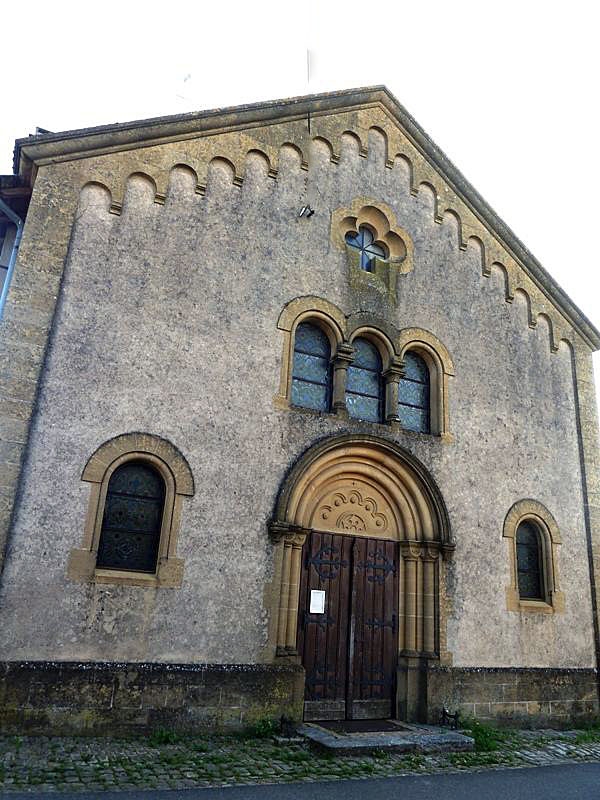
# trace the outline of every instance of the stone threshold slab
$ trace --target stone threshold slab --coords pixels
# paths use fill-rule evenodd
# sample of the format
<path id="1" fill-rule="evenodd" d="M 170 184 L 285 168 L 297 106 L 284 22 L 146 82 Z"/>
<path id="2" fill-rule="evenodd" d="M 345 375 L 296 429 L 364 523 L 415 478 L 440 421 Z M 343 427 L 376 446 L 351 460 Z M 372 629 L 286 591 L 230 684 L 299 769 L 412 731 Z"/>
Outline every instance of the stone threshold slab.
<path id="1" fill-rule="evenodd" d="M 471 751 L 475 748 L 473 739 L 463 734 L 436 726 L 402 723 L 397 732 L 341 733 L 330 731 L 314 723 L 306 723 L 298 728 L 298 733 L 318 748 L 337 755 L 352 755 L 369 754 L 375 751 L 383 751 L 399 753 L 431 753 L 465 751 Z"/>

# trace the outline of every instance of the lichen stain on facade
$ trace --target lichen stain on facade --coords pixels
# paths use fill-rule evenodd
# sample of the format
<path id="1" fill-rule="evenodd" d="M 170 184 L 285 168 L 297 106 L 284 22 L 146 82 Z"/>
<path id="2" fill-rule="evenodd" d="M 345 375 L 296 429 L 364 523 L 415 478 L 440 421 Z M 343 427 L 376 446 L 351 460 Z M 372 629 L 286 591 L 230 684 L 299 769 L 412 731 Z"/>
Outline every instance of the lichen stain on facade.
<path id="1" fill-rule="evenodd" d="M 275 655 L 283 546 L 269 539 L 268 526 L 286 475 L 308 448 L 329 437 L 360 434 L 399 446 L 423 466 L 443 497 L 456 550 L 440 572 L 444 649 L 452 663 L 439 665 L 437 704 L 448 696 L 466 707 L 473 702 L 447 683 L 454 667 L 464 684 L 472 670 L 565 670 L 586 676 L 585 702 L 593 703 L 587 680 L 596 666 L 586 537 L 600 534 L 587 498 L 595 489 L 590 341 L 595 334 L 541 288 L 490 224 L 474 213 L 457 182 L 443 180 L 432 156 L 424 156 L 380 102 L 370 104 L 362 97 L 329 112 L 323 99 L 309 140 L 305 122 L 276 107 L 268 124 L 244 127 L 243 112 L 233 128 L 196 136 L 171 131 L 170 142 L 139 141 L 99 153 L 112 141 L 110 131 L 87 152 L 82 141 L 77 158 L 44 156 L 34 140 L 29 158 L 39 161 L 23 245 L 2 326 L 19 333 L 19 359 L 5 381 L 14 394 L 19 380 L 38 387 L 29 423 L 24 467 L 7 491 L 14 514 L 0 586 L 0 655 L 6 662 L 64 663 L 145 662 L 168 670 L 201 664 L 245 675 L 246 666 L 288 664 Z M 286 304 L 308 295 L 324 299 L 347 320 L 357 313 L 399 332 L 408 328 L 428 331 L 452 355 L 454 374 L 448 378 L 447 414 L 450 436 L 430 435 L 332 413 L 318 414 L 272 402 L 280 390 L 284 337 L 277 323 Z M 83 468 L 99 446 L 122 434 L 142 431 L 170 442 L 187 459 L 196 487 L 177 506 L 177 557 L 184 566 L 178 589 L 117 580 L 77 582 L 67 572 L 70 551 L 82 547 L 87 515 L 94 514 L 90 484 L 80 481 Z M 521 498 L 534 498 L 552 512 L 563 535 L 556 556 L 565 609 L 545 614 L 509 611 L 506 599 L 511 567 L 502 525 L 509 509 Z M 379 204 L 410 247 L 410 270 L 398 269 L 391 278 L 357 272 L 331 223 L 365 207 L 365 198 Z M 244 718 L 276 714 L 288 702 L 301 709 L 295 668 L 269 679 L 268 697 L 255 687 Z M 35 317 L 47 332 L 47 354 L 26 353 L 27 328 Z M 211 694 L 210 721 L 227 716 Z M 528 687 L 526 702 L 546 701 Z M 315 214 L 299 217 L 300 208 L 309 203 Z M 83 717 L 81 726 L 103 726 Z"/>

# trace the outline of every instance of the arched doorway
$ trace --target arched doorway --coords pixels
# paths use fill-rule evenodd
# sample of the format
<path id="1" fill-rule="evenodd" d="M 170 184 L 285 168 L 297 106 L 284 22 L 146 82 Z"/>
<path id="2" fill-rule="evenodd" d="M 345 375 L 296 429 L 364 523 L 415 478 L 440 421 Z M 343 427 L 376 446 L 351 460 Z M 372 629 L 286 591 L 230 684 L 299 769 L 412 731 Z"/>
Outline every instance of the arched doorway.
<path id="1" fill-rule="evenodd" d="M 442 627 L 439 603 L 442 559 L 453 549 L 446 509 L 437 487 L 422 464 L 396 444 L 373 437 L 342 436 L 322 441 L 308 450 L 292 470 L 281 491 L 271 532 L 281 541 L 277 644 L 278 655 L 299 657 L 306 671 L 304 719 L 384 718 L 423 719 L 426 714 L 426 675 L 428 662 L 439 660 Z"/>

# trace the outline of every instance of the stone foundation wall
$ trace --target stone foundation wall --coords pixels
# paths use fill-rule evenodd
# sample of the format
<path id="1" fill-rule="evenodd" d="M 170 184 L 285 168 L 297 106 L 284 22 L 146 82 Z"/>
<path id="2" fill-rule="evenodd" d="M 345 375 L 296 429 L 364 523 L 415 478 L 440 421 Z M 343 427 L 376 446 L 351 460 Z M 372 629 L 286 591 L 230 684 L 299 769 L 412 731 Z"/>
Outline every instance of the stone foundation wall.
<path id="1" fill-rule="evenodd" d="M 294 666 L 248 665 L 195 665 L 139 663 L 6 662 L 0 664 L 0 731 L 4 733 L 81 734 L 131 733 L 160 727 L 185 731 L 204 729 L 238 729 L 264 718 L 279 719 L 283 714 L 298 720 L 302 718 L 304 684 L 304 670 Z"/>
<path id="2" fill-rule="evenodd" d="M 597 717 L 599 710 L 597 670 L 593 669 L 471 668 L 433 667 L 428 674 L 427 685 L 429 722 L 437 722 L 442 705 L 452 712 L 459 710 L 463 716 L 475 717 L 483 721 L 525 727 L 565 727 Z"/>

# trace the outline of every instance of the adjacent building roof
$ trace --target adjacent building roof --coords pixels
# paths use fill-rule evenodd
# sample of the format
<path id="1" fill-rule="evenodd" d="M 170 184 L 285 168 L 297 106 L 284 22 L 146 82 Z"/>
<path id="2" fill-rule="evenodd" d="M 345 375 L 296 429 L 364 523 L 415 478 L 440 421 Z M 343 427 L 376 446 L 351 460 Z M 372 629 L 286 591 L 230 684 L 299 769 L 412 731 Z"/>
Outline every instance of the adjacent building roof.
<path id="1" fill-rule="evenodd" d="M 600 332 L 579 309 L 539 262 L 397 100 L 383 85 L 226 108 L 175 115 L 28 137 L 15 141 L 14 170 L 16 175 L 29 180 L 34 165 L 65 159 L 118 151 L 199 135 L 246 128 L 303 118 L 308 114 L 338 112 L 380 103 L 395 120 L 414 145 L 435 167 L 452 188 L 502 243 L 539 287 L 594 349 L 600 349 Z"/>

